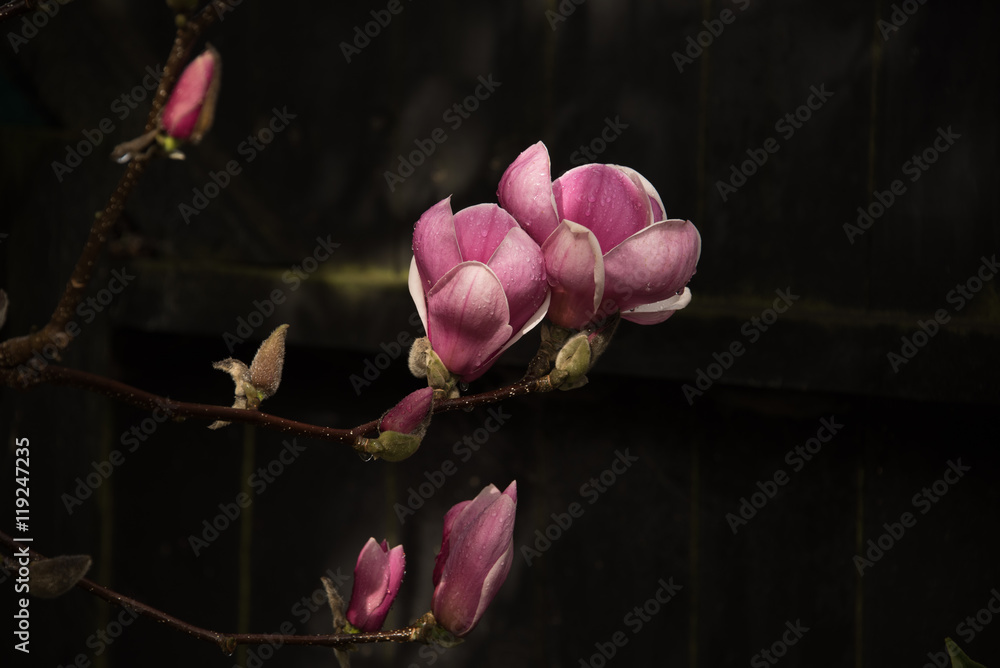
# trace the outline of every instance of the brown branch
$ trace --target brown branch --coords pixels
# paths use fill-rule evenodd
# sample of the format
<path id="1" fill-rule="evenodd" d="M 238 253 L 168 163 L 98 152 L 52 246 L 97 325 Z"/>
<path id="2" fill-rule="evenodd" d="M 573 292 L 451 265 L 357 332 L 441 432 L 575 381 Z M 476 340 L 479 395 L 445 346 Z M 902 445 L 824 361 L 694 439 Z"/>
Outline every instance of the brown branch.
<path id="1" fill-rule="evenodd" d="M 228 654 L 233 652 L 238 645 L 282 644 L 344 647 L 354 644 L 385 642 L 402 642 L 425 641 L 427 630 L 423 622 L 397 630 L 352 634 L 306 635 L 254 634 L 227 634 L 198 627 L 133 598 L 126 596 L 86 578 L 82 578 L 75 585 L 106 601 L 155 620 L 199 639 L 211 642 Z M 25 547 L 22 543 L 18 543 L 0 530 L 0 542 L 14 552 Z M 29 548 L 28 552 L 33 561 L 46 558 L 39 553 Z"/>
<path id="2" fill-rule="evenodd" d="M 95 392 L 144 410 L 162 410 L 175 420 L 189 418 L 247 423 L 295 435 L 345 443 L 363 452 L 369 436 L 377 436 L 378 419 L 367 422 L 350 429 L 341 429 L 304 423 L 253 410 L 178 401 L 142 390 L 116 380 L 85 371 L 56 365 L 48 365 L 34 373 L 33 381 L 71 386 Z M 554 389 L 548 376 L 537 379 L 523 380 L 511 385 L 483 393 L 439 401 L 433 408 L 434 413 L 472 408 L 492 404 L 506 399 Z M 0 378 L 11 387 L 18 387 L 16 370 L 0 370 Z"/>
<path id="3" fill-rule="evenodd" d="M 131 160 L 105 208 L 95 217 L 86 242 L 61 298 L 47 324 L 35 333 L 9 339 L 0 344 L 0 367 L 9 367 L 21 364 L 49 343 L 64 350 L 73 338 L 66 328 L 89 283 L 100 252 L 113 226 L 123 211 L 125 202 L 145 169 L 146 160 Z M 150 109 L 145 128 L 147 132 L 156 127 L 159 115 L 183 66 L 188 60 L 195 43 L 205 29 L 239 0 L 213 0 L 179 28 Z"/>
<path id="4" fill-rule="evenodd" d="M 253 410 L 178 401 L 150 393 L 118 381 L 85 371 L 54 365 L 49 365 L 37 372 L 37 381 L 77 387 L 102 394 L 118 401 L 146 410 L 161 410 L 174 419 L 197 418 L 212 421 L 219 420 L 252 424 L 300 436 L 344 442 L 358 448 L 363 446 L 365 435 L 373 433 L 377 428 L 377 420 L 365 423 L 353 429 L 338 429 L 299 422 Z"/>

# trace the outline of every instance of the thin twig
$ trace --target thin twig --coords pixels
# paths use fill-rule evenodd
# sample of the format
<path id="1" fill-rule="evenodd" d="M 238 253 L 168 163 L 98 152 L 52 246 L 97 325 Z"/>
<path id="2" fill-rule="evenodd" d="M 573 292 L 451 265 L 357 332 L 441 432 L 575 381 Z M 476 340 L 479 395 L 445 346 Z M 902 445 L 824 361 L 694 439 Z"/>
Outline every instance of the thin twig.
<path id="1" fill-rule="evenodd" d="M 145 169 L 146 160 L 131 160 L 105 208 L 95 217 L 86 242 L 61 298 L 47 324 L 34 333 L 9 339 L 0 344 L 0 367 L 11 367 L 24 363 L 37 351 L 48 345 L 53 345 L 58 349 L 66 349 L 73 337 L 65 330 L 76 309 L 92 276 L 100 252 L 113 226 L 123 211 L 125 202 Z M 179 28 L 150 109 L 145 128 L 147 132 L 156 127 L 160 113 L 183 66 L 188 60 L 194 45 L 205 29 L 223 13 L 243 0 L 213 0 Z"/>
<path id="2" fill-rule="evenodd" d="M 359 450 L 363 449 L 367 437 L 377 435 L 378 420 L 373 420 L 349 429 L 341 429 L 304 423 L 253 410 L 178 401 L 142 390 L 113 379 L 85 371 L 57 365 L 49 365 L 36 372 L 36 381 L 77 387 L 104 395 L 121 402 L 149 411 L 161 410 L 173 419 L 196 418 L 211 421 L 219 420 L 252 424 L 296 435 L 346 443 Z M 548 375 L 538 379 L 526 380 L 488 392 L 439 401 L 433 408 L 434 413 L 473 408 L 496 403 L 505 399 L 553 390 Z M 16 387 L 14 370 L 0 370 L 0 376 L 9 385 Z"/>
<path id="3" fill-rule="evenodd" d="M 35 10 L 37 5 L 36 0 L 13 0 L 0 7 L 0 21 L 15 17 Z"/>
<path id="4" fill-rule="evenodd" d="M 211 421 L 219 420 L 252 424 L 300 436 L 344 442 L 356 447 L 361 438 L 377 430 L 377 420 L 366 423 L 352 429 L 338 429 L 299 422 L 253 410 L 178 401 L 147 392 L 116 380 L 85 371 L 56 365 L 50 365 L 38 372 L 38 381 L 73 386 L 99 393 L 132 406 L 151 411 L 159 409 L 173 419 L 196 418 Z"/>
<path id="5" fill-rule="evenodd" d="M 281 644 L 344 647 L 354 644 L 385 642 L 403 642 L 424 641 L 424 628 L 422 623 L 396 630 L 354 634 L 306 635 L 256 634 L 227 634 L 198 627 L 133 598 L 126 596 L 83 577 L 75 585 L 104 600 L 160 622 L 194 637 L 217 645 L 223 652 L 230 654 L 240 645 Z M 0 530 L 0 542 L 13 551 L 23 550 L 24 546 Z M 28 553 L 33 561 L 46 558 L 41 554 L 29 549 Z"/>

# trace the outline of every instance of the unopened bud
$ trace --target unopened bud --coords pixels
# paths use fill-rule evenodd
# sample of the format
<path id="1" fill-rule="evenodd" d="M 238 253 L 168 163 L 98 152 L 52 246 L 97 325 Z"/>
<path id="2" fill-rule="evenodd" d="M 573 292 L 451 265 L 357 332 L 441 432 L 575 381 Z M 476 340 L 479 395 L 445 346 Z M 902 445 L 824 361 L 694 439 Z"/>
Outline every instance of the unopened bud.
<path id="1" fill-rule="evenodd" d="M 289 325 L 283 324 L 274 330 L 268 338 L 262 343 L 255 356 L 249 370 L 251 384 L 255 390 L 254 397 L 248 391 L 248 402 L 250 408 L 255 408 L 265 399 L 275 394 L 280 384 L 285 353 L 285 339 Z"/>
<path id="2" fill-rule="evenodd" d="M 426 387 L 409 394 L 395 406 L 384 414 L 379 423 L 379 430 L 395 431 L 403 433 L 414 433 L 422 437 L 430 421 L 434 388 Z"/>
<path id="3" fill-rule="evenodd" d="M 392 462 L 397 462 L 406 459 L 415 453 L 421 444 L 422 437 L 415 434 L 406 434 L 389 430 L 381 432 L 377 439 L 369 439 L 365 446 L 364 451 L 376 457 Z"/>
<path id="4" fill-rule="evenodd" d="M 160 138 L 165 150 L 169 153 L 177 150 L 181 142 L 197 144 L 212 125 L 220 82 L 221 68 L 221 59 L 218 52 L 209 45 L 204 52 L 189 63 L 178 79 L 162 112 L 160 124 L 166 134 Z"/>
<path id="5" fill-rule="evenodd" d="M 553 385 L 564 390 L 574 389 L 587 383 L 586 373 L 591 368 L 591 347 L 586 332 L 579 332 L 567 340 L 556 356 L 555 367 L 550 376 Z"/>

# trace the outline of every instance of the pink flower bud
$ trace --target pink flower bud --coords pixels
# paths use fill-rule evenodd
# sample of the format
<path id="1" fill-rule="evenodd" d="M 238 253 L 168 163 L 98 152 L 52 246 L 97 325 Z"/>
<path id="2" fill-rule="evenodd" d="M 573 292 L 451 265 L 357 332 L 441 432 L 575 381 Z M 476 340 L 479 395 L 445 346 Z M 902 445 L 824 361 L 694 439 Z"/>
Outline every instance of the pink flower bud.
<path id="1" fill-rule="evenodd" d="M 387 541 L 377 543 L 374 538 L 370 538 L 361 551 L 356 564 L 352 593 L 346 616 L 349 623 L 361 632 L 372 632 L 380 629 L 399 590 L 405 570 L 405 556 L 402 545 L 396 546 L 389 551 Z"/>
<path id="2" fill-rule="evenodd" d="M 178 140 L 198 143 L 203 135 L 211 127 L 220 80 L 221 62 L 219 53 L 210 45 L 203 53 L 189 63 L 179 78 L 162 112 L 161 124 L 167 135 Z"/>
<path id="3" fill-rule="evenodd" d="M 542 253 L 538 246 L 507 212 L 492 204 L 482 204 L 464 209 L 453 215 L 449 197 L 426 211 L 416 223 L 413 240 L 414 255 L 409 274 L 409 288 L 433 349 L 450 372 L 465 381 L 474 380 L 487 371 L 499 354 L 541 321 L 548 306 L 549 292 Z"/>
<path id="4" fill-rule="evenodd" d="M 412 433 L 424 426 L 430 415 L 433 396 L 433 388 L 425 387 L 409 394 L 383 416 L 379 424 L 379 431 L 393 431 L 408 434 Z"/>
<path id="5" fill-rule="evenodd" d="M 686 286 L 695 271 L 701 248 L 700 234 L 690 221 L 667 219 L 663 203 L 653 186 L 633 169 L 614 165 L 588 164 L 570 170 L 554 182 L 550 182 L 550 159 L 546 148 L 541 141 L 524 151 L 504 173 L 497 191 L 500 203 L 542 248 L 552 299 L 547 317 L 558 326 L 580 330 L 592 320 L 599 320 L 620 311 L 622 318 L 641 324 L 659 323 L 690 302 L 690 291 Z"/>
<path id="6" fill-rule="evenodd" d="M 435 586 L 431 611 L 438 623 L 457 636 L 464 636 L 475 627 L 508 575 L 513 560 L 513 532 L 517 497 L 515 481 L 502 493 L 492 484 L 482 490 L 475 499 L 462 502 L 452 507 L 445 516 L 441 549 L 436 559 L 433 580 Z"/>

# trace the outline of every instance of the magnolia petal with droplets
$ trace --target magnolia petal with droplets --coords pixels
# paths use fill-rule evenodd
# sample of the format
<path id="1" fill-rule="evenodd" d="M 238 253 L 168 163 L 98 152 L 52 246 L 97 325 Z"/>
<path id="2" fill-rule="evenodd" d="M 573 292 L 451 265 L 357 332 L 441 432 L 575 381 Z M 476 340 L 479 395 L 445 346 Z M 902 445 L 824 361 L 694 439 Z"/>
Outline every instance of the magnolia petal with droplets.
<path id="1" fill-rule="evenodd" d="M 597 310 L 605 286 L 605 270 L 600 247 L 594 234 L 586 228 L 574 222 L 564 220 L 542 246 L 549 282 L 552 287 L 552 296 L 548 316 L 551 321 L 563 327 L 578 329 L 588 322 Z"/>
<path id="2" fill-rule="evenodd" d="M 602 164 L 588 164 L 570 170 L 551 184 L 560 219 L 577 223 L 593 232 L 599 243 L 602 253 L 606 253 L 626 239 L 652 223 L 652 212 L 649 198 L 639 185 L 621 170 Z"/>
<path id="3" fill-rule="evenodd" d="M 607 290 L 605 295 L 615 300 L 622 311 L 629 310 L 639 305 L 653 303 L 668 299 L 683 290 L 693 275 L 700 255 L 700 234 L 690 221 L 668 220 L 653 225 L 637 233 L 606 254 L 604 258 Z"/>
<path id="4" fill-rule="evenodd" d="M 428 209 L 420 218 L 415 225 L 412 245 L 424 291 L 429 290 L 446 273 L 463 260 L 459 248 L 449 196 Z"/>
<path id="5" fill-rule="evenodd" d="M 644 325 L 658 324 L 666 320 L 677 311 L 686 307 L 691 301 L 691 292 L 689 288 L 685 287 L 682 293 L 656 303 L 642 305 L 621 313 L 622 318 L 634 323 Z"/>
<path id="6" fill-rule="evenodd" d="M 486 370 L 482 367 L 509 339 L 513 331 L 509 323 L 509 308 L 501 283 L 494 272 L 484 264 L 477 262 L 462 262 L 448 271 L 427 294 L 427 333 L 435 351 L 449 370 L 467 381 L 475 379 Z"/>
<path id="7" fill-rule="evenodd" d="M 538 142 L 521 153 L 507 169 L 500 181 L 497 193 L 500 205 L 514 216 L 518 223 L 538 244 L 542 244 L 555 229 L 559 222 L 552 190 L 550 161 L 547 149 L 542 142 Z"/>

